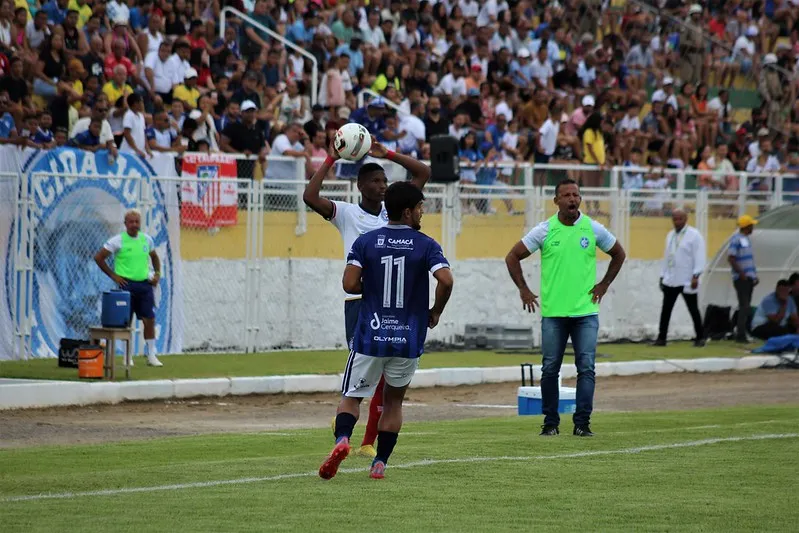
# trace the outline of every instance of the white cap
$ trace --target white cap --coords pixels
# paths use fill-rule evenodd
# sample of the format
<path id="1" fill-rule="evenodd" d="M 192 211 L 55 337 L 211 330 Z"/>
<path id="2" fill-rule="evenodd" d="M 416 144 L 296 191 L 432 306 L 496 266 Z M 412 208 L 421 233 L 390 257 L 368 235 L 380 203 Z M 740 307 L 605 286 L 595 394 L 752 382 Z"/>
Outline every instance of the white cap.
<path id="1" fill-rule="evenodd" d="M 659 92 L 655 92 L 652 96 L 652 103 L 659 102 L 663 102 L 666 100 L 665 95 Z"/>
<path id="2" fill-rule="evenodd" d="M 119 15 L 121 16 L 117 16 L 113 21 L 113 26 L 120 25 L 128 25 L 129 22 L 128 18 L 123 15 Z"/>
<path id="3" fill-rule="evenodd" d="M 187 80 L 191 78 L 195 78 L 199 77 L 197 71 L 193 68 L 188 68 L 185 72 L 184 76 L 184 80 Z"/>
<path id="4" fill-rule="evenodd" d="M 242 103 L 240 108 L 241 112 L 245 112 L 245 111 L 257 109 L 257 105 L 251 100 L 244 100 Z"/>
<path id="5" fill-rule="evenodd" d="M 593 96 L 591 95 L 587 95 L 583 97 L 582 102 L 582 106 L 591 106 L 591 107 L 595 106 L 595 100 Z"/>
<path id="6" fill-rule="evenodd" d="M 517 56 L 520 58 L 527 58 L 531 57 L 531 55 L 530 51 L 526 48 L 520 48 L 518 52 L 517 51 Z"/>
<path id="7" fill-rule="evenodd" d="M 778 61 L 776 54 L 770 53 L 766 54 L 763 60 L 763 64 L 766 65 L 776 64 Z"/>
<path id="8" fill-rule="evenodd" d="M 759 33 L 758 27 L 754 25 L 752 25 L 747 28 L 746 33 L 747 36 L 752 37 L 757 36 Z"/>
<path id="9" fill-rule="evenodd" d="M 703 11 L 702 7 L 698 4 L 692 4 L 689 10 L 689 15 L 696 14 L 701 14 Z"/>
<path id="10" fill-rule="evenodd" d="M 663 80 L 662 85 L 665 86 L 669 85 L 673 85 L 673 78 L 669 77 L 664 77 Z"/>

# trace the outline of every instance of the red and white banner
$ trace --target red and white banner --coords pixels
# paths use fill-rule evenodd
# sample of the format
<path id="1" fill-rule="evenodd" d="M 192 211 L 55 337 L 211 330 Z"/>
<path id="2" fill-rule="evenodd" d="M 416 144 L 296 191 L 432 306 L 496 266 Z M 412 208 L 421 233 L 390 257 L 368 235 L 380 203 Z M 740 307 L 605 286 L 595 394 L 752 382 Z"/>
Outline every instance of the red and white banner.
<path id="1" fill-rule="evenodd" d="M 237 184 L 235 180 L 237 176 L 237 163 L 234 156 L 222 154 L 186 154 L 183 159 L 181 176 L 187 178 L 198 178 L 196 180 L 182 182 L 181 224 L 185 226 L 206 228 L 235 225 L 237 221 Z"/>

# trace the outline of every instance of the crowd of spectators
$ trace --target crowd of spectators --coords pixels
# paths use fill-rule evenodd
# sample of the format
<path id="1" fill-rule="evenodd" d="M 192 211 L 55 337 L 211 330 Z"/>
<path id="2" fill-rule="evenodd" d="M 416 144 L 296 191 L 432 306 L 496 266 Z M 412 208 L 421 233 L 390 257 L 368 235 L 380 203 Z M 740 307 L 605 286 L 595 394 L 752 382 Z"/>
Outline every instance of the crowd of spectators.
<path id="1" fill-rule="evenodd" d="M 339 125 L 357 120 L 389 148 L 427 159 L 432 135 L 449 134 L 459 139 L 463 182 L 513 181 L 519 176 L 511 169 L 496 169 L 496 163 L 527 162 L 593 164 L 599 169 L 579 174 L 585 185 L 602 185 L 604 168 L 615 165 L 705 169 L 698 186 L 714 190 L 738 189 L 734 171 L 771 172 L 799 167 L 799 112 L 793 75 L 799 50 L 799 3 L 795 0 L 714 0 L 700 4 L 663 0 L 655 4 L 625 0 L 346 0 L 108 0 L 1 0 L 0 11 L 0 143 L 47 147 L 67 145 L 147 155 L 155 151 L 200 151 L 305 157 L 311 173 Z M 758 91 L 762 104 L 745 116 L 731 105 L 729 89 L 737 87 Z M 625 188 L 669 186 L 663 175 L 632 171 L 623 174 Z M 310 58 L 274 38 L 263 27 L 281 35 L 316 60 L 318 76 L 314 83 Z M 224 7 L 233 7 L 249 18 L 227 17 L 224 35 L 219 37 Z M 366 88 L 380 96 L 359 108 L 357 95 Z M 289 178 L 277 164 L 266 176 Z M 336 177 L 349 177 L 343 166 Z"/>

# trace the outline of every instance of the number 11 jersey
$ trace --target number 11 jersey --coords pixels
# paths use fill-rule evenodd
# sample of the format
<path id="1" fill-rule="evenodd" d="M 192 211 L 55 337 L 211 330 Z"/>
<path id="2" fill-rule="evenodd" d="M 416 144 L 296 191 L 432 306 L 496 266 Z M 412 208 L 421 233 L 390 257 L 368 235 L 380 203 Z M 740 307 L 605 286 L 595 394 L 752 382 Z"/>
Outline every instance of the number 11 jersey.
<path id="1" fill-rule="evenodd" d="M 405 225 L 389 225 L 360 236 L 352 246 L 346 262 L 362 268 L 362 303 L 353 341 L 352 351 L 360 354 L 377 357 L 393 357 L 416 358 L 422 355 L 427 332 L 429 313 L 429 274 L 441 268 L 450 268 L 438 242 L 424 234 Z"/>

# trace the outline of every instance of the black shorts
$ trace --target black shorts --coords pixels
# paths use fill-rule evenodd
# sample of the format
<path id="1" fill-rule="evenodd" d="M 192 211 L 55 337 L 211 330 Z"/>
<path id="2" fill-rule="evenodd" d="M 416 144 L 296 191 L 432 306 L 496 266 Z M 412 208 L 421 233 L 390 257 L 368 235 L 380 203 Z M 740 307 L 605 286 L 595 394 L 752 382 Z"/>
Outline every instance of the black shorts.
<path id="1" fill-rule="evenodd" d="M 552 156 L 547 155 L 536 151 L 534 157 L 534 162 L 537 164 L 549 164 L 550 160 Z"/>
<path id="2" fill-rule="evenodd" d="M 357 324 L 361 307 L 362 299 L 358 298 L 359 299 L 345 300 L 345 331 L 347 344 L 348 348 L 352 349 L 352 342 Z"/>
<path id="3" fill-rule="evenodd" d="M 125 289 L 130 293 L 131 299 L 131 317 L 135 314 L 140 319 L 149 319 L 155 317 L 155 302 L 153 286 L 147 281 L 128 281 Z"/>

